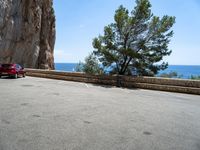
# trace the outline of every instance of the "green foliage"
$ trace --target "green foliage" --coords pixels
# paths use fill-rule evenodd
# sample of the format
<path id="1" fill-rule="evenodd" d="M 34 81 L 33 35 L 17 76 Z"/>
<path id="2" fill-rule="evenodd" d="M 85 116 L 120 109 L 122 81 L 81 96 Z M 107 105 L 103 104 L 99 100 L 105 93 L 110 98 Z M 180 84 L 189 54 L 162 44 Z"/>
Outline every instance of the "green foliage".
<path id="1" fill-rule="evenodd" d="M 200 80 L 200 75 L 198 76 L 196 76 L 192 75 L 190 79 L 195 80 Z"/>
<path id="2" fill-rule="evenodd" d="M 164 73 L 160 75 L 159 76 L 159 77 L 168 78 L 181 78 L 182 76 L 183 75 L 178 75 L 178 73 L 176 72 L 172 72 L 168 73 Z M 191 75 L 192 76 L 188 78 L 190 79 L 195 80 L 200 80 L 200 76 L 197 76 Z"/>
<path id="3" fill-rule="evenodd" d="M 54 8 L 51 8 L 51 12 L 54 16 L 55 14 Z"/>
<path id="4" fill-rule="evenodd" d="M 137 74 L 142 75 L 150 75 L 152 76 L 158 73 L 159 70 L 163 70 L 167 68 L 168 64 L 164 62 L 160 64 L 156 63 L 162 61 L 163 57 L 171 54 L 171 50 L 168 49 L 168 45 L 170 41 L 170 39 L 173 35 L 173 31 L 170 30 L 175 22 L 175 17 L 167 16 L 167 15 L 161 18 L 154 16 L 151 11 L 151 5 L 149 0 L 136 0 L 136 7 L 129 14 L 129 11 L 121 5 L 116 11 L 114 18 L 115 22 L 109 25 L 104 27 L 104 36 L 101 35 L 93 40 L 94 53 L 98 58 L 101 63 L 106 67 L 114 66 L 112 72 L 123 75 L 126 74 L 131 74 L 132 70 L 136 70 Z"/>
<path id="5" fill-rule="evenodd" d="M 177 72 L 172 72 L 168 73 L 164 73 L 158 76 L 165 78 L 178 78 L 182 76 L 179 76 Z"/>
<path id="6" fill-rule="evenodd" d="M 94 75 L 101 74 L 103 73 L 103 69 L 99 66 L 99 62 L 96 56 L 92 53 L 90 54 L 85 59 L 85 63 L 81 62 L 77 63 L 79 64 L 77 65 L 75 70 L 77 71 L 75 72 L 84 72 L 88 74 L 92 74 Z"/>
<path id="7" fill-rule="evenodd" d="M 83 72 L 83 67 L 84 69 L 83 65 L 84 67 L 84 63 L 80 61 L 79 62 L 76 67 L 75 70 L 77 72 Z"/>

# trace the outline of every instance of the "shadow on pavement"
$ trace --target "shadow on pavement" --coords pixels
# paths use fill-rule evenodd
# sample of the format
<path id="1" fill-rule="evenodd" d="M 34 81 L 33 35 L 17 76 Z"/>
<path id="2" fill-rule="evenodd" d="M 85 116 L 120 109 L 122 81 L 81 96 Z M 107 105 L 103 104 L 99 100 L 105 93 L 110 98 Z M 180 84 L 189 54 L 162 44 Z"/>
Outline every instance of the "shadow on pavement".
<path id="1" fill-rule="evenodd" d="M 1 76 L 0 79 L 2 79 L 7 80 L 5 79 L 9 80 L 8 79 L 12 80 L 16 78 L 8 76 L 7 76 Z M 19 77 L 17 79 L 21 78 L 23 77 Z"/>
<path id="2" fill-rule="evenodd" d="M 92 84 L 93 86 L 107 88 L 111 88 L 115 87 L 123 89 L 136 90 L 137 90 L 139 89 L 134 87 L 126 88 L 122 86 L 114 86 L 110 85 L 96 84 Z"/>

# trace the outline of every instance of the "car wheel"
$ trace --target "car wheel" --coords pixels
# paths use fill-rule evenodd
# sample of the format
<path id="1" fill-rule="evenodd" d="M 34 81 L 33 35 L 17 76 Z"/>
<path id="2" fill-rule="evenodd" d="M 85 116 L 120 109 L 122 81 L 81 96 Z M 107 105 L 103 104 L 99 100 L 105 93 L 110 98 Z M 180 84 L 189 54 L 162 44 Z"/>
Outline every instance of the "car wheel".
<path id="1" fill-rule="evenodd" d="M 14 77 L 16 80 L 18 78 L 18 74 L 15 74 Z"/>
<path id="2" fill-rule="evenodd" d="M 24 79 L 26 75 L 25 76 L 25 72 L 23 75 Z"/>

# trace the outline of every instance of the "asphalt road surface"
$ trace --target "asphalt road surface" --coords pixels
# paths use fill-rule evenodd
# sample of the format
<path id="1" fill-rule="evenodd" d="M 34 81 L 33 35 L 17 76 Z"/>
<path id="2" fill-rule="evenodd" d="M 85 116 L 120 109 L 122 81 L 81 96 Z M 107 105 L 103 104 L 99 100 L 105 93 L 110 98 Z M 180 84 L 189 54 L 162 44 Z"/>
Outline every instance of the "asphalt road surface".
<path id="1" fill-rule="evenodd" d="M 200 150 L 200 96 L 156 91 L 133 89 L 124 89 L 113 87 L 107 87 L 81 83 L 26 77 L 27 78 L 13 79 L 4 78 L 0 80 L 0 150 Z"/>

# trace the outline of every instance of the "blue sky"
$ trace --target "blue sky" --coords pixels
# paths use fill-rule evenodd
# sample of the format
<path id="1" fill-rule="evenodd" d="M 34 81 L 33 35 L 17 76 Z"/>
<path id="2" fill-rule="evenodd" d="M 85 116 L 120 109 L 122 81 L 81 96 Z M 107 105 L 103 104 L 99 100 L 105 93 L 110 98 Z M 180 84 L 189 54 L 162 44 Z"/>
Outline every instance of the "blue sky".
<path id="1" fill-rule="evenodd" d="M 103 33 L 104 26 L 109 24 L 113 22 L 113 18 L 115 11 L 119 5 L 123 5 L 130 10 L 134 9 L 135 4 L 135 0 L 54 0 L 54 7 L 56 15 L 56 27 L 57 33 L 56 37 L 55 54 L 55 63 L 62 62 L 70 62 L 75 63 L 79 61 L 79 60 L 83 61 L 85 57 L 93 50 L 92 43 L 92 39 Z M 157 16 L 170 15 L 176 17 L 176 23 L 173 28 L 175 34 L 169 46 L 173 53 L 168 57 L 164 58 L 169 64 L 186 65 L 200 65 L 200 0 L 150 0 L 152 6 L 152 10 L 153 14 Z"/>

